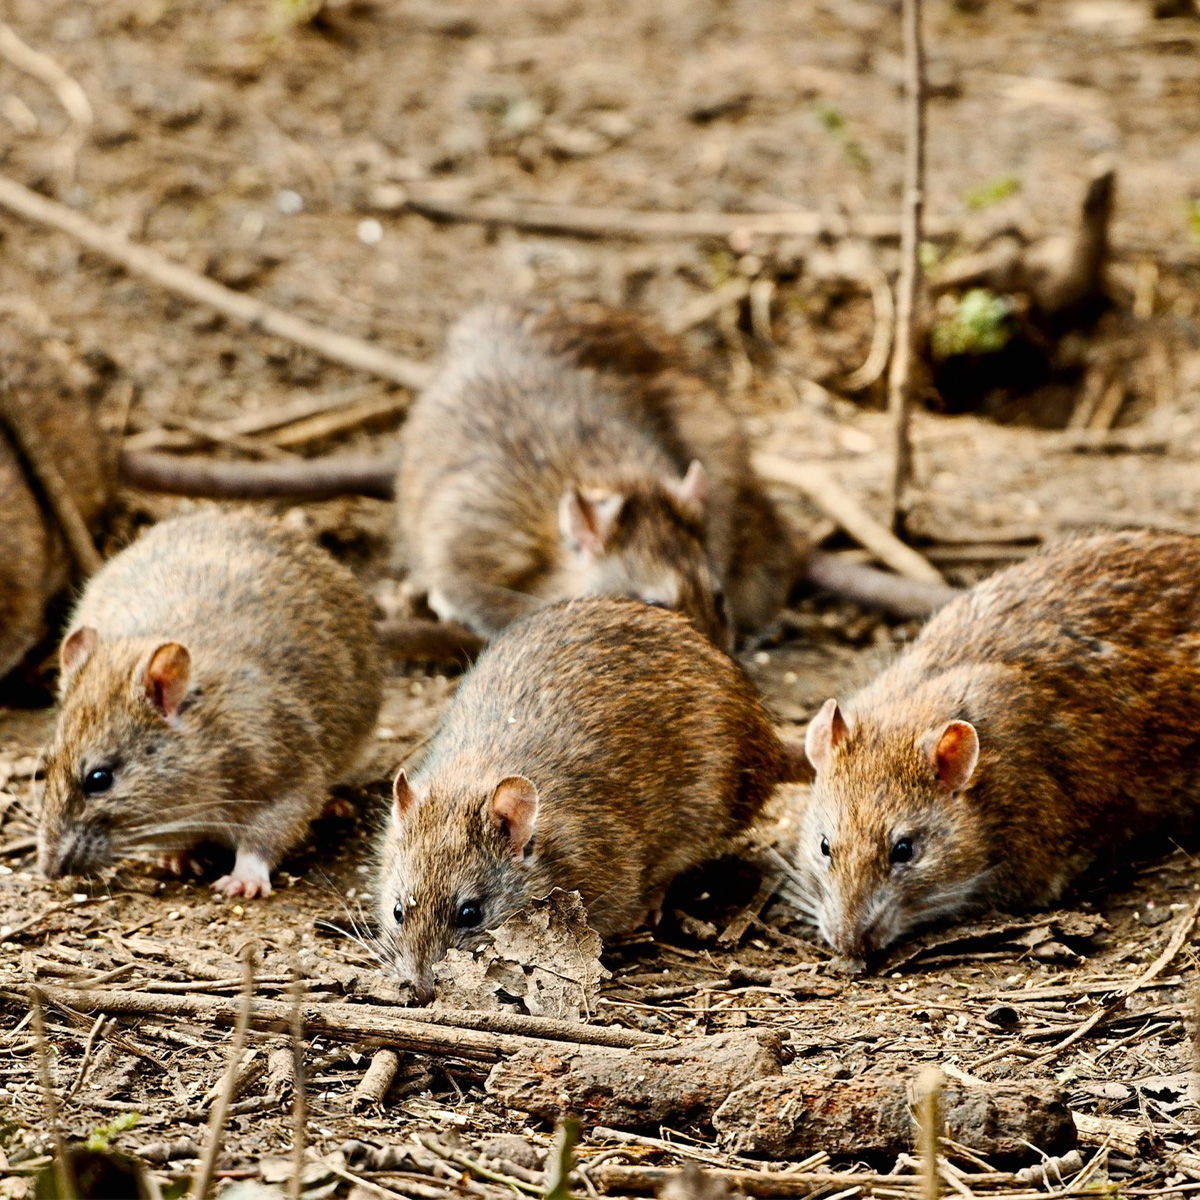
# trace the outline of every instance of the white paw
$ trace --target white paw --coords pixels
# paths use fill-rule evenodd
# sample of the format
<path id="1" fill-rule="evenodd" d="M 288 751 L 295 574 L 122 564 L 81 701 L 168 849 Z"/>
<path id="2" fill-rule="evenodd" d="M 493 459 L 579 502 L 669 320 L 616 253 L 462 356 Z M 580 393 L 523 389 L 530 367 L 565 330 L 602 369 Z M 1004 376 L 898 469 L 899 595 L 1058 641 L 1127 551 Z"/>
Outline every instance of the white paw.
<path id="1" fill-rule="evenodd" d="M 270 867 L 264 859 L 255 853 L 239 850 L 231 873 L 216 880 L 213 885 L 213 889 L 229 897 L 240 896 L 251 899 L 259 897 L 266 898 L 271 894 Z"/>

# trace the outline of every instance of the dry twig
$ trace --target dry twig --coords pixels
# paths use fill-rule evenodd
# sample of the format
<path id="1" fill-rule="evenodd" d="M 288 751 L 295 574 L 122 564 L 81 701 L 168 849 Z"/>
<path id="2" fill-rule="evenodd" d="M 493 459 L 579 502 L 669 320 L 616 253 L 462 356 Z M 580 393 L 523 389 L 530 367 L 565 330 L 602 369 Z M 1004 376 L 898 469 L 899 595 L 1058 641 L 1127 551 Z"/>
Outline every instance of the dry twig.
<path id="1" fill-rule="evenodd" d="M 0 56 L 16 68 L 41 82 L 53 91 L 72 122 L 84 129 L 93 123 L 93 112 L 84 90 L 57 62 L 23 42 L 8 24 L 0 22 Z"/>
<path id="2" fill-rule="evenodd" d="M 924 51 L 922 35 L 922 0 L 903 0 L 903 11 L 908 125 L 906 137 L 905 186 L 901 239 L 901 269 L 897 287 L 896 330 L 889 384 L 889 410 L 892 424 L 893 446 L 892 478 L 889 493 L 891 527 L 900 527 L 904 495 L 911 469 L 911 450 L 909 420 L 914 388 L 915 315 L 921 272 L 919 253 L 922 239 L 925 175 L 925 96 Z"/>
<path id="3" fill-rule="evenodd" d="M 29 991 L 29 1001 L 36 1047 L 39 1077 L 47 1126 L 54 1146 L 54 1168 L 59 1196 L 66 1198 L 73 1197 L 77 1192 L 66 1144 L 59 1118 L 59 1111 L 50 1071 L 48 1046 L 45 1029 L 41 988 L 31 984 Z M 32 979 L 32 973 L 26 960 L 26 975 Z"/>
<path id="4" fill-rule="evenodd" d="M 941 1071 L 933 1066 L 922 1071 L 916 1082 L 919 1125 L 919 1141 L 923 1200 L 938 1200 L 940 1193 L 939 1165 L 940 1131 L 939 1099 L 944 1080 Z"/>
<path id="5" fill-rule="evenodd" d="M 254 957 L 252 948 L 248 945 L 243 952 L 243 988 L 238 1010 L 233 1042 L 230 1050 L 222 1092 L 212 1110 L 203 1156 L 193 1180 L 189 1194 L 190 1200 L 206 1200 L 211 1184 L 224 1129 L 233 1094 L 251 1020 L 254 985 Z"/>
<path id="6" fill-rule="evenodd" d="M 343 365 L 388 379 L 414 391 L 423 387 L 432 373 L 428 365 L 408 359 L 351 336 L 332 331 L 236 291 L 171 261 L 147 247 L 130 242 L 121 232 L 100 226 L 62 204 L 31 191 L 10 178 L 0 175 L 0 205 L 31 221 L 63 232 L 134 274 L 142 275 L 169 291 L 212 308 L 226 316 L 272 336 L 283 338 Z"/>
<path id="7" fill-rule="evenodd" d="M 872 518 L 852 496 L 847 492 L 822 468 L 814 464 L 800 464 L 773 454 L 757 453 L 753 459 L 755 470 L 766 480 L 791 486 L 800 490 L 843 529 L 888 566 L 907 578 L 931 584 L 945 584 L 943 577 L 922 555 L 907 545 Z"/>

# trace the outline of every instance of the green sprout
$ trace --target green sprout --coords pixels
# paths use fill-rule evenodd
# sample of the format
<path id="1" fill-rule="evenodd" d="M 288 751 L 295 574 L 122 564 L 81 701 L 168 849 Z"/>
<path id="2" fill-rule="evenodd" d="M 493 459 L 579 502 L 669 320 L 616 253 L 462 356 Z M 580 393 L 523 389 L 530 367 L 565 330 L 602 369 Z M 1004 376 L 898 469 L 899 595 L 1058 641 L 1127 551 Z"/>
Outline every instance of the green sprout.
<path id="1" fill-rule="evenodd" d="M 979 356 L 998 352 L 1006 346 L 1012 335 L 1010 320 L 1013 309 L 1011 300 L 983 288 L 968 290 L 955 304 L 954 310 L 938 320 L 931 331 L 931 349 L 935 359 L 942 361 L 956 355 L 966 354 Z"/>
<path id="2" fill-rule="evenodd" d="M 1016 177 L 1006 176 L 964 192 L 964 201 L 971 210 L 982 210 L 997 204 L 1018 192 L 1022 186 Z"/>
<path id="3" fill-rule="evenodd" d="M 1188 223 L 1194 239 L 1200 242 L 1200 198 L 1191 200 L 1189 204 L 1187 212 Z"/>
<path id="4" fill-rule="evenodd" d="M 88 1150 L 99 1151 L 107 1151 L 112 1141 L 135 1126 L 142 1118 L 138 1112 L 130 1112 L 119 1115 L 111 1122 L 95 1129 L 87 1139 L 85 1145 Z"/>

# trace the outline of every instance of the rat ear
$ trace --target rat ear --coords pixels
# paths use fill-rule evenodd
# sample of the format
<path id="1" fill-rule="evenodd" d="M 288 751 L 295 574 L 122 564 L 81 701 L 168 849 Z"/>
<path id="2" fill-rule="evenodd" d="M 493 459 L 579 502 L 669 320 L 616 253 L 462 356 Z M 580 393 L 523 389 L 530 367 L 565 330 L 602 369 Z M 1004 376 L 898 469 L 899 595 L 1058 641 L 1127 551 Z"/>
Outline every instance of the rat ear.
<path id="1" fill-rule="evenodd" d="M 94 627 L 84 626 L 72 631 L 63 642 L 60 651 L 60 675 L 64 684 L 83 666 L 93 653 L 98 643 L 98 632 Z"/>
<path id="2" fill-rule="evenodd" d="M 930 764 L 938 780 L 952 792 L 961 791 L 969 782 L 978 762 L 979 752 L 978 735 L 973 725 L 963 720 L 950 721 L 941 731 L 930 736 L 927 743 L 927 753 Z"/>
<path id="3" fill-rule="evenodd" d="M 564 541 L 571 549 L 585 551 L 596 556 L 604 551 L 610 539 L 625 502 L 625 496 L 599 489 L 585 489 L 577 484 L 569 487 L 560 500 L 559 509 L 560 530 Z"/>
<path id="4" fill-rule="evenodd" d="M 509 849 L 515 858 L 520 859 L 526 856 L 529 844 L 535 831 L 539 805 L 538 791 L 533 783 L 526 777 L 517 775 L 506 778 L 496 786 L 489 804 L 489 818 L 493 827 L 508 843 Z"/>
<path id="5" fill-rule="evenodd" d="M 179 643 L 169 642 L 159 646 L 152 655 L 143 676 L 143 685 L 145 696 L 157 711 L 171 723 L 176 718 L 181 704 L 186 694 L 191 675 L 191 658 L 186 647 Z"/>
<path id="6" fill-rule="evenodd" d="M 708 497 L 707 475 L 702 463 L 696 458 L 690 463 L 683 479 L 673 486 L 676 494 L 681 503 L 686 507 L 694 509 L 702 516 Z"/>
<path id="7" fill-rule="evenodd" d="M 810 722 L 805 735 L 805 751 L 810 763 L 817 772 L 824 770 L 828 764 L 833 749 L 842 742 L 849 732 L 849 728 L 836 699 L 831 698 L 827 700 L 818 713 Z"/>
<path id="8" fill-rule="evenodd" d="M 398 823 L 402 823 L 415 810 L 420 798 L 409 782 L 405 768 L 401 767 L 398 772 L 393 782 L 393 816 Z"/>

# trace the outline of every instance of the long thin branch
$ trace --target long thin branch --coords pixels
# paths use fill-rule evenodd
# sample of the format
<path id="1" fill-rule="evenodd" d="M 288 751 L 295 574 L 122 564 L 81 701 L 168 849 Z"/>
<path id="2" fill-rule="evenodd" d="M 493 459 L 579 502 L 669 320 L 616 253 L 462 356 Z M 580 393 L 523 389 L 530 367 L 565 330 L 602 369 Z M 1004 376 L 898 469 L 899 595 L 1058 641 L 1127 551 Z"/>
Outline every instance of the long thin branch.
<path id="1" fill-rule="evenodd" d="M 909 420 L 913 396 L 913 363 L 915 347 L 915 312 L 921 276 L 919 252 L 923 234 L 926 135 L 924 50 L 922 34 L 922 0 L 903 0 L 903 21 L 906 65 L 907 129 L 904 195 L 901 236 L 901 262 L 896 309 L 896 330 L 889 382 L 889 407 L 893 438 L 893 462 L 889 499 L 891 504 L 890 523 L 895 530 L 901 524 L 904 493 L 911 471 L 911 450 Z"/>
<path id="2" fill-rule="evenodd" d="M 81 127 L 91 126 L 93 120 L 92 108 L 82 87 L 55 61 L 43 53 L 34 49 L 21 40 L 9 25 L 0 22 L 0 55 L 16 68 L 37 79 L 53 91 L 70 119 Z"/>
<path id="3" fill-rule="evenodd" d="M 63 232 L 132 273 L 143 276 L 171 292 L 212 308 L 226 316 L 269 334 L 295 343 L 343 365 L 387 379 L 415 391 L 423 387 L 432 372 L 428 365 L 399 356 L 355 337 L 331 331 L 244 294 L 237 293 L 215 281 L 171 261 L 151 249 L 131 242 L 120 232 L 101 226 L 62 204 L 34 192 L 6 176 L 0 175 L 0 205 L 31 221 Z"/>
<path id="4" fill-rule="evenodd" d="M 416 193 L 409 195 L 407 208 L 436 220 L 502 225 L 533 232 L 640 240 L 706 238 L 725 238 L 737 231 L 766 236 L 829 237 L 860 237 L 875 240 L 893 240 L 902 232 L 900 223 L 895 216 L 879 214 L 835 215 L 809 211 L 771 212 L 767 213 L 644 211 L 502 199 L 461 201 Z M 942 221 L 930 231 L 931 236 L 947 235 L 953 231 L 949 222 Z"/>

